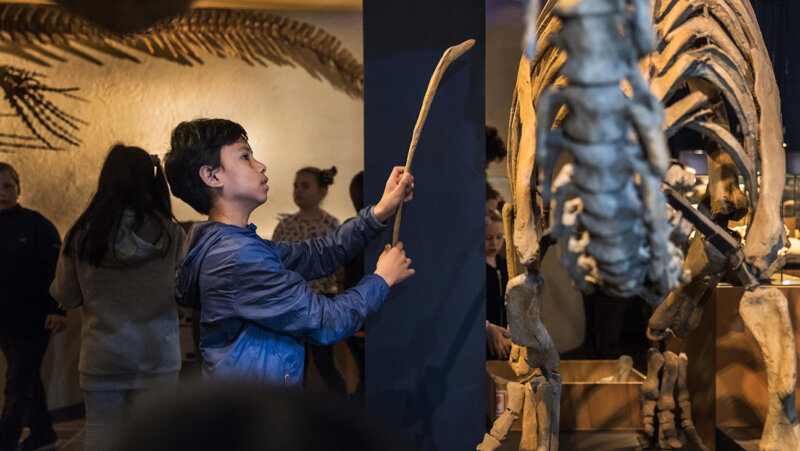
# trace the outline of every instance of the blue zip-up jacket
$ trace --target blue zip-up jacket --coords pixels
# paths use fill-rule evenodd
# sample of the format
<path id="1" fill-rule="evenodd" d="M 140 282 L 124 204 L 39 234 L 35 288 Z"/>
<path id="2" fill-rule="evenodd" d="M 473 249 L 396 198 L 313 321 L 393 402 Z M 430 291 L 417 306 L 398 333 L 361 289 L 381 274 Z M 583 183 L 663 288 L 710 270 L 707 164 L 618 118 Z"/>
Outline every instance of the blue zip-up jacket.
<path id="1" fill-rule="evenodd" d="M 350 336 L 360 328 L 366 315 L 377 311 L 388 295 L 389 287 L 380 276 L 373 274 L 365 276 L 358 285 L 332 298 L 316 294 L 305 282 L 329 275 L 364 248 L 382 229 L 372 213 L 372 207 L 367 207 L 355 218 L 345 223 L 324 237 L 288 243 L 265 240 L 256 235 L 256 227 L 251 224 L 244 228 L 217 222 L 207 222 L 196 225 L 190 234 L 187 254 L 176 272 L 176 298 L 179 304 L 201 309 L 200 322 L 200 345 L 206 377 L 216 378 L 242 378 L 286 386 L 298 386 L 303 382 L 304 342 L 329 344 Z"/>

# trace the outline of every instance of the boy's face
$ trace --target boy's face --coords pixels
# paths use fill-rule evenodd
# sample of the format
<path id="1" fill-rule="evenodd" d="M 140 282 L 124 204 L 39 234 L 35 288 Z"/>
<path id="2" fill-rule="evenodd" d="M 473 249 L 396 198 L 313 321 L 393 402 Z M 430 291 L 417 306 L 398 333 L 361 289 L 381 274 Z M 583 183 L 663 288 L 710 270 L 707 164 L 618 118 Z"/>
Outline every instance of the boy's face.
<path id="1" fill-rule="evenodd" d="M 11 174 L 7 171 L 0 171 L 0 212 L 11 208 L 17 205 L 19 193 L 19 187 L 11 176 Z"/>
<path id="2" fill-rule="evenodd" d="M 220 158 L 221 166 L 217 171 L 216 177 L 223 183 L 220 197 L 227 201 L 238 203 L 253 209 L 266 202 L 269 188 L 267 183 L 268 179 L 265 174 L 266 166 L 254 159 L 252 150 L 247 141 L 242 139 L 230 145 L 223 146 L 220 151 Z"/>

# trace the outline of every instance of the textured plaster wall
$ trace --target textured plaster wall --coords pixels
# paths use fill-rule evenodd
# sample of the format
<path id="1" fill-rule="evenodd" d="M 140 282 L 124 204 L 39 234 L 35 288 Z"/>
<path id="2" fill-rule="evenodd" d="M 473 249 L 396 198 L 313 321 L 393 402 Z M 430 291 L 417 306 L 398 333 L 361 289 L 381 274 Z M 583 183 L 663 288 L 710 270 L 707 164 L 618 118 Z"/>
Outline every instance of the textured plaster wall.
<path id="1" fill-rule="evenodd" d="M 354 214 L 347 190 L 350 178 L 363 167 L 363 103 L 331 87 L 326 81 L 314 79 L 303 70 L 285 66 L 252 66 L 231 57 L 223 59 L 203 54 L 204 66 L 187 67 L 140 54 L 141 64 L 114 58 L 86 49 L 104 63 L 99 66 L 55 49 L 54 53 L 64 56 L 69 61 L 46 68 L 7 54 L 1 54 L 2 63 L 34 70 L 47 75 L 46 82 L 57 87 L 80 87 L 79 95 L 88 101 L 82 102 L 51 96 L 61 108 L 91 123 L 80 131 L 84 145 L 59 152 L 40 150 L 22 150 L 0 156 L 18 169 L 22 178 L 23 190 L 21 202 L 51 218 L 63 235 L 85 207 L 95 188 L 98 174 L 107 151 L 116 141 L 139 146 L 162 156 L 168 149 L 170 131 L 181 121 L 199 117 L 224 117 L 241 123 L 248 132 L 256 158 L 266 164 L 271 188 L 268 203 L 256 210 L 251 218 L 262 236 L 270 237 L 279 213 L 296 211 L 291 195 L 291 186 L 295 171 L 304 165 L 337 166 L 339 174 L 323 207 L 343 220 Z M 292 16 L 318 26 L 335 35 L 361 60 L 362 46 L 360 13 L 301 13 Z M 0 116 L 0 132 L 29 134 L 18 119 Z M 181 201 L 173 198 L 176 217 L 180 220 L 198 220 L 202 217 Z M 3 104 L 0 113 L 12 112 L 9 106 Z"/>
<path id="2" fill-rule="evenodd" d="M 44 67 L 5 53 L 0 54 L 0 63 L 37 71 L 47 75 L 46 83 L 58 87 L 80 87 L 79 95 L 87 100 L 82 102 L 51 96 L 59 107 L 91 123 L 80 131 L 83 146 L 62 151 L 22 150 L 0 155 L 0 161 L 6 161 L 18 168 L 22 181 L 21 204 L 40 212 L 53 221 L 63 236 L 85 207 L 94 191 L 102 163 L 109 148 L 118 142 L 135 145 L 162 156 L 168 149 L 170 131 L 181 121 L 201 117 L 224 117 L 241 123 L 248 132 L 256 158 L 266 164 L 271 187 L 268 202 L 253 213 L 251 219 L 262 236 L 269 238 L 278 222 L 277 214 L 297 211 L 290 194 L 295 171 L 303 166 L 337 166 L 339 173 L 323 207 L 343 221 L 354 214 L 348 191 L 349 180 L 363 168 L 363 102 L 333 89 L 327 81 L 314 79 L 304 69 L 252 66 L 231 57 L 224 59 L 203 55 L 204 66 L 187 67 L 139 54 L 140 64 L 84 49 L 104 64 L 99 66 L 54 48 L 52 52 L 65 58 L 66 62 L 50 60 L 52 67 Z M 49 403 L 52 409 L 82 401 L 77 382 L 80 318 L 78 312 L 70 312 L 70 328 L 53 339 L 44 367 L 45 378 L 49 380 Z M 280 13 L 315 25 L 338 37 L 358 60 L 362 60 L 362 21 L 360 12 L 326 13 Z M 20 121 L 12 117 L 0 116 L 0 133 L 29 134 Z M 179 220 L 199 220 L 203 218 L 180 200 L 173 199 L 174 213 Z M 0 114 L 13 112 L 6 104 L 0 102 Z"/>

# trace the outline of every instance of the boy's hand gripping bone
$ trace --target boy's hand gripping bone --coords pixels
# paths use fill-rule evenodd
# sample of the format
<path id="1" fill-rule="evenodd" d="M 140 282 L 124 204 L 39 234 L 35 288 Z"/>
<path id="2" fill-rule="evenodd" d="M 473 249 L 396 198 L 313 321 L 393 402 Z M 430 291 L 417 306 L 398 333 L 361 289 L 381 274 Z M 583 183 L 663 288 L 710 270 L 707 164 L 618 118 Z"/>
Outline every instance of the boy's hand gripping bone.
<path id="1" fill-rule="evenodd" d="M 412 134 L 412 138 L 409 149 L 404 173 L 409 173 L 414 154 L 420 135 L 439 83 L 445 71 L 450 64 L 473 46 L 475 41 L 471 39 L 456 46 L 451 47 L 446 50 L 440 60 L 430 80 L 424 97 L 422 106 Z M 392 244 L 396 245 L 399 238 L 399 230 L 402 214 L 402 202 L 397 210 L 393 234 L 393 239 Z"/>

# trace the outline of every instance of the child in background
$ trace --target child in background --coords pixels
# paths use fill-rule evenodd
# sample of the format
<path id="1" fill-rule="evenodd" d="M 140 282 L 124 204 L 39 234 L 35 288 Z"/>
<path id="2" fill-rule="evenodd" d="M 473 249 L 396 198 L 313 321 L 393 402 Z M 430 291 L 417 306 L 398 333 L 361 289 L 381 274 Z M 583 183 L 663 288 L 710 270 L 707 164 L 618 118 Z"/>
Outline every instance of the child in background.
<path id="1" fill-rule="evenodd" d="M 0 451 L 15 451 L 24 426 L 30 427 L 30 434 L 20 447 L 24 451 L 55 445 L 57 438 L 48 409 L 40 368 L 52 333 L 58 333 L 66 327 L 65 313 L 48 293 L 48 287 L 52 281 L 61 242 L 58 232 L 53 224 L 38 212 L 22 207 L 18 201 L 21 190 L 19 173 L 9 164 L 0 161 L 0 350 L 6 361 L 4 395 L 5 399 L 0 420 Z"/>
<path id="2" fill-rule="evenodd" d="M 487 297 L 486 314 L 487 318 L 486 329 L 487 359 L 507 359 L 511 344 L 507 329 L 508 323 L 504 297 L 506 286 L 508 282 L 508 273 L 505 259 L 498 255 L 505 241 L 502 217 L 497 211 L 492 211 L 487 219 L 485 245 L 486 255 L 486 281 Z"/>
<path id="3" fill-rule="evenodd" d="M 272 236 L 272 241 L 300 241 L 326 235 L 340 225 L 339 220 L 320 207 L 328 192 L 328 187 L 333 183 L 337 170 L 335 166 L 325 170 L 314 167 L 306 167 L 297 171 L 293 185 L 293 199 L 300 211 L 285 218 L 276 226 Z M 332 345 L 317 345 L 306 343 L 306 363 L 310 354 L 330 393 L 344 398 L 347 394 L 346 384 L 335 363 Z M 331 275 L 324 278 L 308 281 L 308 284 L 316 293 L 330 297 L 336 296 L 337 286 L 335 276 Z"/>
<path id="4" fill-rule="evenodd" d="M 87 450 L 106 450 L 108 424 L 127 410 L 136 391 L 157 384 L 176 384 L 181 363 L 177 306 L 174 295 L 174 272 L 181 255 L 184 233 L 173 219 L 167 182 L 157 158 L 139 148 L 115 145 L 109 153 L 100 174 L 97 190 L 89 205 L 67 234 L 50 292 L 66 308 L 82 307 L 81 349 L 79 362 L 80 386 L 83 391 L 86 409 L 85 445 Z"/>
<path id="5" fill-rule="evenodd" d="M 386 245 L 373 274 L 368 274 L 354 287 L 332 299 L 315 293 L 305 282 L 331 274 L 375 238 L 401 203 L 412 198 L 413 177 L 396 166 L 387 181 L 384 193 L 378 204 L 361 210 L 358 217 L 320 238 L 292 243 L 278 243 L 260 238 L 248 220 L 253 210 L 267 201 L 269 187 L 264 165 L 255 159 L 245 131 L 239 124 L 223 119 L 199 119 L 179 124 L 173 131 L 170 150 L 165 158 L 166 171 L 173 193 L 201 213 L 209 215 L 209 221 L 195 225 L 190 234 L 188 252 L 177 273 L 176 294 L 179 303 L 201 309 L 200 344 L 206 377 L 242 379 L 290 387 L 299 387 L 303 378 L 304 342 L 329 344 L 350 336 L 360 327 L 366 315 L 376 311 L 386 299 L 390 287 L 414 274 L 400 242 L 394 247 Z"/>

